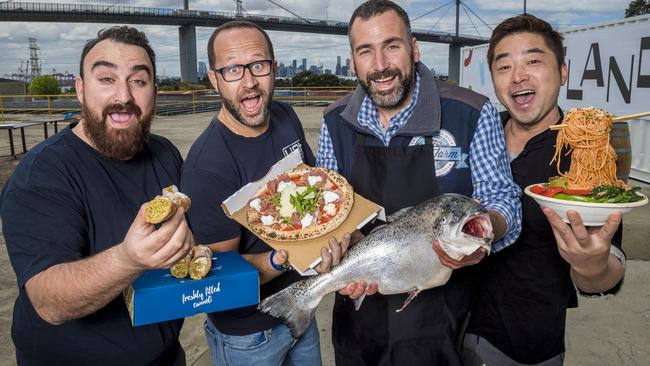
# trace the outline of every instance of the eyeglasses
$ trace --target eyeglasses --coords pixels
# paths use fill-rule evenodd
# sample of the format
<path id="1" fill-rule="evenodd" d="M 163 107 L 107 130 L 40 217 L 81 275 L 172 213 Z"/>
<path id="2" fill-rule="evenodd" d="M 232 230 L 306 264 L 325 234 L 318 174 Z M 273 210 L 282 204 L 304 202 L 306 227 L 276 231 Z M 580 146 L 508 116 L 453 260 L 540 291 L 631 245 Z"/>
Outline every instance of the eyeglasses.
<path id="1" fill-rule="evenodd" d="M 248 69 L 252 75 L 256 77 L 260 77 L 265 76 L 270 74 L 272 67 L 273 60 L 260 60 L 245 64 L 236 64 L 227 66 L 220 68 L 216 68 L 212 70 L 215 72 L 219 72 L 225 81 L 230 82 L 241 80 L 243 77 L 246 69 Z"/>

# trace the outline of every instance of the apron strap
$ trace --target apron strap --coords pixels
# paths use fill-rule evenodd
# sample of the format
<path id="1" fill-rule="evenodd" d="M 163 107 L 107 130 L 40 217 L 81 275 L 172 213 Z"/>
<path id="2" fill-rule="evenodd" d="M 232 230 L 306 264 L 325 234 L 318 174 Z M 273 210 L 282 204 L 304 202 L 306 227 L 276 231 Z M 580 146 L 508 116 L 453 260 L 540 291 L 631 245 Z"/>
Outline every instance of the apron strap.
<path id="1" fill-rule="evenodd" d="M 364 135 L 358 132 L 356 132 L 355 135 L 355 146 L 363 146 L 365 145 L 365 141 Z"/>

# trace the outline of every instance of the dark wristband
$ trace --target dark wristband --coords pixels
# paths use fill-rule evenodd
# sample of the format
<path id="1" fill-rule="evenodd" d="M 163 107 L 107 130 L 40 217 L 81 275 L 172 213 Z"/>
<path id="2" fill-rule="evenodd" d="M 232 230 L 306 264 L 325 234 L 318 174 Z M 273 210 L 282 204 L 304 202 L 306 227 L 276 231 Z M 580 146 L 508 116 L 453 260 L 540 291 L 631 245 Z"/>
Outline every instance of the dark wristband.
<path id="1" fill-rule="evenodd" d="M 283 272 L 292 269 L 290 268 L 292 267 L 287 264 L 278 265 L 273 262 L 273 259 L 276 253 L 276 251 L 274 250 L 272 250 L 269 258 L 270 264 L 272 267 L 274 269 L 279 272 Z"/>

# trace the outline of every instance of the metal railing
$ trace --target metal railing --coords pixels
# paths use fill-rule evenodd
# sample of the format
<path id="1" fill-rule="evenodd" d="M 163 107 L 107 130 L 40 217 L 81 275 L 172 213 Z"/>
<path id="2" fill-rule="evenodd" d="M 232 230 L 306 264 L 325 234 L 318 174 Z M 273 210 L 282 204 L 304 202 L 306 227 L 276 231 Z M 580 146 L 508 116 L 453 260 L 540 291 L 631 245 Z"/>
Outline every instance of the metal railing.
<path id="1" fill-rule="evenodd" d="M 77 112 L 81 109 L 76 94 L 62 94 L 60 95 L 0 95 L 0 121 L 11 119 L 14 114 L 47 114 L 48 118 L 70 112 Z M 220 96 L 215 90 L 206 89 L 204 90 L 170 91 L 162 91 L 158 93 L 156 105 L 156 115 L 172 115 L 198 113 L 218 110 L 221 106 Z M 295 106 L 325 106 L 353 91 L 353 87 L 286 87 L 274 89 L 274 100 L 283 101 Z"/>

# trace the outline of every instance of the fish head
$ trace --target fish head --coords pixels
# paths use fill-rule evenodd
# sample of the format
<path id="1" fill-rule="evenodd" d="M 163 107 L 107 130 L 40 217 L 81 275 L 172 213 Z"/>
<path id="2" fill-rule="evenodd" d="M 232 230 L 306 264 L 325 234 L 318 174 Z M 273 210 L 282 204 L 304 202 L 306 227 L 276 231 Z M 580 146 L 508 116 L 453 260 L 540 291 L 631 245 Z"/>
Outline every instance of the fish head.
<path id="1" fill-rule="evenodd" d="M 442 249 L 452 258 L 459 260 L 464 256 L 471 254 L 483 246 L 489 254 L 494 236 L 493 230 L 487 209 L 474 200 L 464 196 L 456 194 L 446 194 L 441 196 L 441 213 L 437 222 L 438 228 L 438 240 Z"/>

